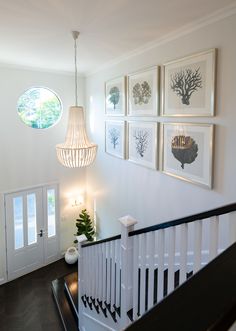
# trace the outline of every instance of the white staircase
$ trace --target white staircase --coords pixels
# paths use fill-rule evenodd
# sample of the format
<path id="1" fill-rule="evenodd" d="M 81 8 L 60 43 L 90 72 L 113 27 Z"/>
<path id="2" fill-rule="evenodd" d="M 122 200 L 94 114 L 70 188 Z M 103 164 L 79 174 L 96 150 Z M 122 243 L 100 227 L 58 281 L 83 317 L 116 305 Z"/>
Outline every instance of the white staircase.
<path id="1" fill-rule="evenodd" d="M 121 227 L 121 235 L 96 242 L 82 244 L 86 238 L 79 236 L 79 254 L 78 274 L 79 290 L 79 331 L 88 331 L 123 330 L 132 322 L 140 318 L 143 314 L 184 282 L 192 275 L 213 259 L 223 250 L 236 241 L 236 203 L 224 207 L 173 221 L 134 231 L 134 225 L 138 222 L 128 215 L 120 219 Z M 222 228 L 225 236 L 226 223 L 228 227 L 228 235 L 223 248 L 219 244 L 222 240 Z M 220 223 L 224 221 L 224 226 Z"/>

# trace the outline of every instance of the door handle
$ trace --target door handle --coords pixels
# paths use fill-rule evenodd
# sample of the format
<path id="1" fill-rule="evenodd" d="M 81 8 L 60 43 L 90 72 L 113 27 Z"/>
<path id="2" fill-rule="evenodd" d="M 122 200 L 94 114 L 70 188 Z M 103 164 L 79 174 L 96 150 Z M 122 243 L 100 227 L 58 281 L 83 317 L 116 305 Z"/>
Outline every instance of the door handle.
<path id="1" fill-rule="evenodd" d="M 38 234 L 38 236 L 43 237 L 44 230 L 43 232 L 42 228 Z"/>

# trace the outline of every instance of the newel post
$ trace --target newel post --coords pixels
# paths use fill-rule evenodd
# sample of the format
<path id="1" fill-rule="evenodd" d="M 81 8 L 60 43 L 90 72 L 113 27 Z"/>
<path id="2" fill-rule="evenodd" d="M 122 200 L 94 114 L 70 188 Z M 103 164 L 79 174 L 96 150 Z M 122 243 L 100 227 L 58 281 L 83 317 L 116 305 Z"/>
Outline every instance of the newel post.
<path id="1" fill-rule="evenodd" d="M 87 237 L 83 234 L 79 236 L 76 236 L 76 238 L 78 242 L 78 311 L 79 315 L 78 324 L 78 329 L 82 330 L 82 319 L 83 313 L 82 315 L 83 304 L 81 300 L 81 298 L 84 294 L 84 284 L 83 265 L 83 256 L 82 252 L 83 252 L 82 246 L 83 242 L 87 241 Z"/>
<path id="2" fill-rule="evenodd" d="M 128 233 L 134 230 L 134 225 L 138 222 L 135 219 L 128 215 L 119 219 L 121 226 L 121 325 L 124 329 L 130 322 L 129 317 L 128 319 L 127 313 L 132 307 L 132 299 L 133 293 L 132 294 L 133 271 L 133 238 L 128 236 Z"/>

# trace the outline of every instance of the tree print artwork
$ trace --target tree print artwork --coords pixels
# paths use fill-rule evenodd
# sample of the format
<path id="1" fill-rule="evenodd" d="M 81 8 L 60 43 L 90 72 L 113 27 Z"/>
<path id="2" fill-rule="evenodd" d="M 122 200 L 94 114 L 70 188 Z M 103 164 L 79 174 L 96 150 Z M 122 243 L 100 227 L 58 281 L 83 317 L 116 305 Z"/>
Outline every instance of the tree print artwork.
<path id="1" fill-rule="evenodd" d="M 120 97 L 120 91 L 118 87 L 116 86 L 114 86 L 110 89 L 109 94 L 109 101 L 112 105 L 113 103 L 113 107 L 114 111 L 116 109 L 116 105 L 119 103 Z"/>
<path id="2" fill-rule="evenodd" d="M 110 141 L 113 147 L 113 149 L 116 149 L 116 146 L 119 144 L 120 132 L 119 130 L 115 128 L 111 128 L 109 131 L 109 135 Z"/>
<path id="3" fill-rule="evenodd" d="M 184 165 L 186 164 L 190 164 L 194 162 L 198 155 L 198 145 L 192 137 L 183 135 L 173 136 L 171 143 L 171 148 L 173 156 L 181 163 L 181 168 L 184 169 Z"/>
<path id="4" fill-rule="evenodd" d="M 148 103 L 152 94 L 151 88 L 147 81 L 145 81 L 140 84 L 141 83 L 136 83 L 133 87 L 132 93 L 133 91 L 133 97 L 135 105 L 149 104 Z"/>
<path id="5" fill-rule="evenodd" d="M 171 84 L 170 86 L 173 91 L 174 92 L 181 98 L 182 104 L 186 105 L 190 105 L 190 99 L 193 93 L 203 87 L 202 84 L 202 76 L 200 71 L 200 67 L 195 70 L 189 69 L 191 68 L 183 69 L 181 70 L 172 75 L 171 76 Z"/>
<path id="6" fill-rule="evenodd" d="M 147 149 L 149 141 L 148 140 L 148 136 L 149 136 L 147 131 L 143 130 L 138 130 L 138 129 L 134 132 L 133 136 L 135 139 L 135 145 L 136 151 L 140 157 L 144 157 L 144 154 Z"/>

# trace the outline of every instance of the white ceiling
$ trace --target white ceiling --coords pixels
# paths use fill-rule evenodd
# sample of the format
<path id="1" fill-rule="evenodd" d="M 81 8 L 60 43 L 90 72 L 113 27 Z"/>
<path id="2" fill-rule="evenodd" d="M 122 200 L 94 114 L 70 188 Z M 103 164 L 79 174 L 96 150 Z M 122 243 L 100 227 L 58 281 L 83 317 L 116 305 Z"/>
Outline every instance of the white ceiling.
<path id="1" fill-rule="evenodd" d="M 78 43 L 79 49 L 79 71 L 83 73 L 90 72 L 98 69 L 106 63 L 125 55 L 188 24 L 234 3 L 236 0 L 0 0 L 0 63 L 19 65 L 61 71 L 73 71 L 73 41 L 69 31 L 78 29 L 81 33 Z"/>

